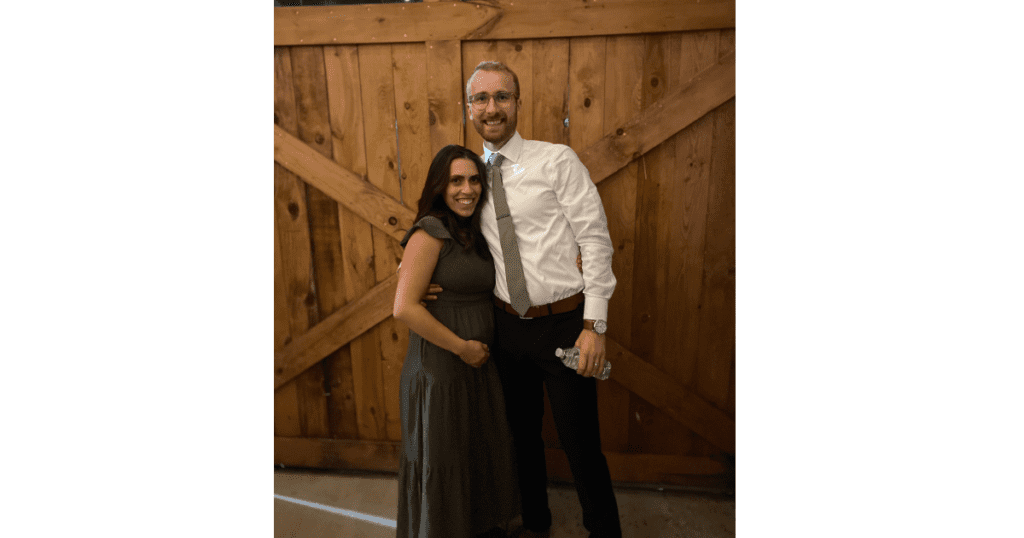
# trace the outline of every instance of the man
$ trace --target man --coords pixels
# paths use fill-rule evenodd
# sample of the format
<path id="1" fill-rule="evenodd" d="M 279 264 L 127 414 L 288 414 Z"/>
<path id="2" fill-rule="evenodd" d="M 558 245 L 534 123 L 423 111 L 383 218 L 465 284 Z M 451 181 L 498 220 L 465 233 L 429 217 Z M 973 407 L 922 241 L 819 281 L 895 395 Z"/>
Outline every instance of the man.
<path id="1" fill-rule="evenodd" d="M 501 376 L 508 417 L 514 439 L 522 498 L 523 526 L 512 534 L 516 537 L 549 537 L 552 516 L 548 504 L 544 443 L 542 439 L 543 389 L 546 385 L 560 442 L 569 460 L 583 514 L 583 522 L 592 537 L 622 537 L 619 516 L 607 465 L 600 444 L 595 377 L 605 364 L 605 337 L 608 303 L 617 283 L 610 267 L 613 250 L 599 193 L 577 155 L 568 146 L 524 139 L 516 132 L 518 110 L 521 106 L 518 78 L 512 70 L 500 62 L 481 62 L 469 78 L 466 86 L 468 115 L 484 142 L 484 159 L 488 164 L 488 195 L 481 212 L 481 227 L 495 261 L 495 344 L 492 351 Z M 575 347 L 581 350 L 578 370 L 567 369 L 554 354 L 556 349 Z M 583 255 L 582 275 L 575 264 L 578 250 Z"/>

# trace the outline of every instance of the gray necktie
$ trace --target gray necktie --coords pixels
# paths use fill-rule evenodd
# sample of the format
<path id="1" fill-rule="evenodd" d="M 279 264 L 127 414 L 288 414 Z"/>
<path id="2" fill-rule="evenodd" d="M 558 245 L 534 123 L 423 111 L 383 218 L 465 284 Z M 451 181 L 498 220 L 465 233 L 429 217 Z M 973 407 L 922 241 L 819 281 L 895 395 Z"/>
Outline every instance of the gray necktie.
<path id="1" fill-rule="evenodd" d="M 500 166 L 504 158 L 501 154 L 492 153 L 488 166 L 488 173 L 491 184 L 494 205 L 503 255 L 508 288 L 513 308 L 523 317 L 530 305 L 518 244 L 507 202 L 501 175 Z"/>

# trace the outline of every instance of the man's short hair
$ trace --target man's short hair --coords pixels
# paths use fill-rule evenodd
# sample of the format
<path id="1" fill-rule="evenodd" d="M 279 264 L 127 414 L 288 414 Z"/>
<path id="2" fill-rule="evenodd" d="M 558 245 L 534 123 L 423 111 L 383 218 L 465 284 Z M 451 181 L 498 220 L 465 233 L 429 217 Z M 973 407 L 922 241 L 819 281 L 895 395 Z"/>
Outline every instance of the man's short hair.
<path id="1" fill-rule="evenodd" d="M 467 79 L 466 88 L 465 87 L 467 102 L 470 97 L 470 91 L 471 83 L 478 71 L 501 72 L 508 73 L 512 77 L 514 85 L 514 94 L 517 101 L 520 97 L 520 90 L 518 78 L 515 72 L 502 62 L 492 61 L 483 61 L 477 65 L 470 77 Z"/>

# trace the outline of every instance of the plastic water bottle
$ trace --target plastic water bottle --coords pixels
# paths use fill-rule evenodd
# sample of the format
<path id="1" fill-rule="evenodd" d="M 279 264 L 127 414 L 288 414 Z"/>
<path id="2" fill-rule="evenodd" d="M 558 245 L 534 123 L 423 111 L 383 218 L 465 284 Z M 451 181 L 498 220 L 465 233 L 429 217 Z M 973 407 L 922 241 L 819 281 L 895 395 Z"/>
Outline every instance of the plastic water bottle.
<path id="1" fill-rule="evenodd" d="M 572 348 L 557 348 L 555 351 L 555 355 L 560 358 L 561 362 L 567 367 L 574 370 L 578 368 L 580 353 L 578 346 Z M 596 376 L 597 379 L 602 380 L 608 379 L 610 375 L 611 363 L 606 360 L 603 370 Z"/>

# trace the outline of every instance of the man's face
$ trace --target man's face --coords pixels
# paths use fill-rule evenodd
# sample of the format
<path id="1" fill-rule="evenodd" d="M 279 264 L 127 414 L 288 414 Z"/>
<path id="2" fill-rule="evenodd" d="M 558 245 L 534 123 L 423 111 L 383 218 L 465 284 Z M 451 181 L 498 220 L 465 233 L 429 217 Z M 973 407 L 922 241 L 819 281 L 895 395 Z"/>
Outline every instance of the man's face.
<path id="1" fill-rule="evenodd" d="M 469 109 L 469 116 L 474 126 L 483 139 L 499 146 L 503 144 L 513 136 L 516 130 L 519 100 L 514 97 L 515 86 L 511 75 L 505 72 L 477 71 L 470 85 L 470 102 L 466 105 Z M 480 105 L 474 105 L 471 98 L 479 94 L 485 94 L 492 97 Z M 501 104 L 494 97 L 500 92 L 514 95 L 507 103 Z"/>

